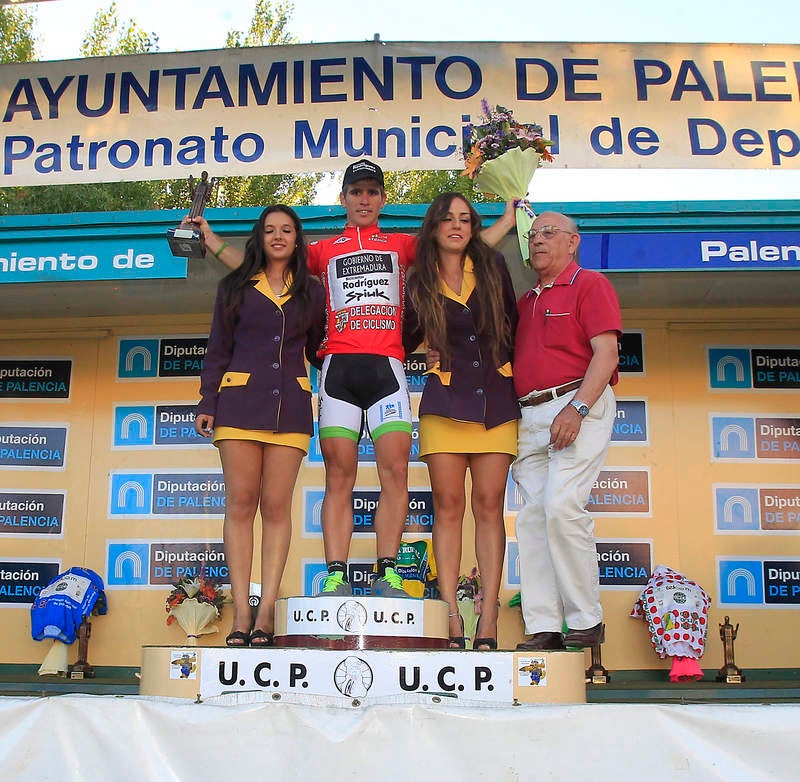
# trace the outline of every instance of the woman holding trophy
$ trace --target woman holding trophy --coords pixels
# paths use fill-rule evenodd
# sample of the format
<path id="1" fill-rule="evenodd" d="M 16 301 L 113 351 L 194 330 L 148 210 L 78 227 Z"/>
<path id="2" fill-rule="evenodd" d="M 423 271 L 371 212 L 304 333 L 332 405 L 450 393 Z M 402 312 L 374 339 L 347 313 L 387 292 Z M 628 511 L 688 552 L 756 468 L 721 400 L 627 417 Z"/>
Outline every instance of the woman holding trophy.
<path id="1" fill-rule="evenodd" d="M 230 646 L 267 646 L 273 643 L 275 604 L 290 545 L 292 495 L 302 458 L 308 450 L 312 426 L 311 389 L 304 358 L 318 365 L 316 353 L 323 334 L 324 294 L 320 283 L 309 276 L 306 264 L 306 245 L 300 220 L 291 208 L 281 205 L 267 206 L 256 222 L 245 246 L 244 263 L 220 281 L 201 379 L 201 400 L 196 408 L 195 428 L 203 437 L 212 437 L 219 450 L 226 490 L 226 508 L 223 531 L 226 558 L 229 569 L 234 614 L 232 629 L 225 642 Z M 249 588 L 253 558 L 255 513 L 260 509 L 262 524 L 261 559 L 261 599 L 254 623 L 249 602 Z M 204 217 L 194 219 L 208 249 L 218 258 L 228 244 L 212 232 Z"/>

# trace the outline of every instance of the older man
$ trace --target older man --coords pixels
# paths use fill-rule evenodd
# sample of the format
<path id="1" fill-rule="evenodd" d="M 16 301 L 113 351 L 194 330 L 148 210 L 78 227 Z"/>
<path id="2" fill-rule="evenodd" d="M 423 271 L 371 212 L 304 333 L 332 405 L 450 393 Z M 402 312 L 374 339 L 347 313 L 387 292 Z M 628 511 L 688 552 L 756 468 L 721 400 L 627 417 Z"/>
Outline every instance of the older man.
<path id="1" fill-rule="evenodd" d="M 547 211 L 537 217 L 528 236 L 532 266 L 539 276 L 536 286 L 521 297 L 515 347 L 514 380 L 521 407 L 518 456 L 512 470 L 525 502 L 516 519 L 521 581 L 522 607 L 528 639 L 517 646 L 522 651 L 557 650 L 570 646 L 593 646 L 604 639 L 593 521 L 584 507 L 606 457 L 615 418 L 616 405 L 612 387 L 617 381 L 618 343 L 622 327 L 619 303 L 613 287 L 600 273 L 580 268 L 576 261 L 580 237 L 575 221 L 562 214 Z M 564 637 L 562 629 L 565 622 L 569 629 Z"/>

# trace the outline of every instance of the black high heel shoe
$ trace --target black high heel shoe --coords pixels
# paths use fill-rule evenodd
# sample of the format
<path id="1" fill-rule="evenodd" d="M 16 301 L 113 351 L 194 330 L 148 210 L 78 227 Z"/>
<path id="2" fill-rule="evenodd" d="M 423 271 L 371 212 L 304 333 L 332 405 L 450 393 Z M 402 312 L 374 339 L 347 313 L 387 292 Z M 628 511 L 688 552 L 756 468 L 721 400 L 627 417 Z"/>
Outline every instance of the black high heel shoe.
<path id="1" fill-rule="evenodd" d="M 265 631 L 260 629 L 254 629 L 250 636 L 250 647 L 269 647 L 274 645 L 274 633 Z"/>
<path id="2" fill-rule="evenodd" d="M 466 643 L 464 635 L 464 625 L 463 618 L 459 612 L 448 613 L 448 618 L 455 616 L 459 617 L 461 632 L 461 636 L 449 636 L 449 649 L 466 649 Z"/>
<path id="3" fill-rule="evenodd" d="M 498 647 L 496 638 L 492 637 L 477 637 L 477 629 L 476 631 L 476 637 L 473 641 L 472 645 L 472 649 L 478 651 L 497 650 Z"/>
<path id="4" fill-rule="evenodd" d="M 225 639 L 226 646 L 231 647 L 248 647 L 250 644 L 250 640 L 251 636 L 249 632 L 243 631 L 232 631 Z"/>

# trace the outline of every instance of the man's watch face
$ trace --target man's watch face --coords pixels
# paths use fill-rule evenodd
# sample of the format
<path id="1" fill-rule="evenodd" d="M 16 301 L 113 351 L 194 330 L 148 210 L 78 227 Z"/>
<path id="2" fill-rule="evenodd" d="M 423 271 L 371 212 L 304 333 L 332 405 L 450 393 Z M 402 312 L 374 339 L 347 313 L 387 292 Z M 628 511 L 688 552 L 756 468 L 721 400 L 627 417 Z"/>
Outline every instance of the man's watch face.
<path id="1" fill-rule="evenodd" d="M 575 400 L 571 400 L 570 404 L 574 407 L 581 417 L 585 417 L 589 412 L 589 406 L 582 402 Z"/>

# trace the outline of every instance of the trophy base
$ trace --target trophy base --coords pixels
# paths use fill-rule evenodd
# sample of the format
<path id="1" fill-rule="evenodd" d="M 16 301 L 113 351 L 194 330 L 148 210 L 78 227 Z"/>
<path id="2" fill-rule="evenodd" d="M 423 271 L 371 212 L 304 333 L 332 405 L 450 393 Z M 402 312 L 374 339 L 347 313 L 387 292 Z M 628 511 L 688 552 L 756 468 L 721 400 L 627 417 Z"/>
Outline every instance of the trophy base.
<path id="1" fill-rule="evenodd" d="M 611 679 L 611 677 L 607 669 L 602 666 L 592 666 L 585 671 L 585 681 L 594 685 L 603 685 L 608 684 Z"/>
<path id="2" fill-rule="evenodd" d="M 737 668 L 722 668 L 714 679 L 719 683 L 730 684 L 740 684 L 746 681 L 745 675 Z"/>
<path id="3" fill-rule="evenodd" d="M 81 661 L 77 661 L 74 665 L 69 666 L 68 671 L 68 677 L 71 679 L 86 679 L 95 678 L 95 672 L 93 666 Z"/>
<path id="4" fill-rule="evenodd" d="M 177 257 L 198 258 L 204 258 L 206 252 L 200 232 L 192 227 L 181 226 L 167 230 L 167 238 L 172 254 Z"/>

